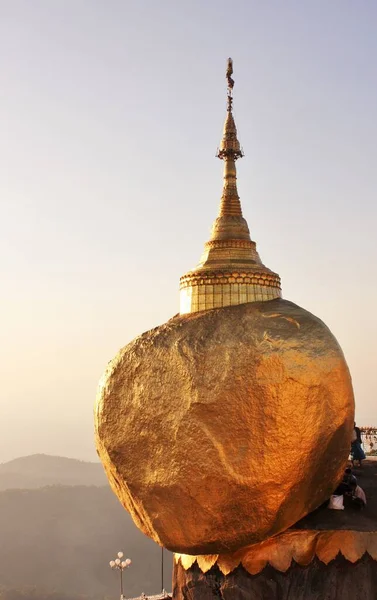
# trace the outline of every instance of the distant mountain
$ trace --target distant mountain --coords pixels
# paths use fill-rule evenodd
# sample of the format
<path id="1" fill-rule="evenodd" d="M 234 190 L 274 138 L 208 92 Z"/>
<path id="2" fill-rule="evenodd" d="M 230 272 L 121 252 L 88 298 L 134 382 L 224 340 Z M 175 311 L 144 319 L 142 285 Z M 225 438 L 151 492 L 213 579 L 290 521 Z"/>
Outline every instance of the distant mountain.
<path id="1" fill-rule="evenodd" d="M 0 464 L 0 490 L 13 489 L 33 489 L 53 485 L 65 485 L 72 486 L 79 485 L 102 486 L 108 485 L 107 480 L 102 465 L 98 463 L 87 462 L 61 457 L 52 456 L 43 454 L 38 454 L 29 456 L 18 458 L 9 462 Z"/>
<path id="2" fill-rule="evenodd" d="M 137 529 L 110 489 L 101 464 L 40 454 L 18 458 L 0 466 L 0 598 L 23 599 L 62 594 L 70 600 L 80 596 L 95 600 L 119 595 L 117 574 L 111 571 L 108 563 L 120 549 L 133 560 L 132 566 L 125 574 L 125 597 L 136 596 L 143 591 L 148 594 L 159 591 L 161 587 L 161 549 Z M 171 553 L 166 551 L 164 586 L 170 590 L 172 565 Z"/>
<path id="3" fill-rule="evenodd" d="M 132 560 L 132 566 L 124 573 L 125 597 L 137 596 L 143 591 L 147 594 L 159 592 L 161 588 L 161 549 L 138 530 L 109 487 L 63 486 L 59 485 L 40 489 L 14 489 L 0 492 L 0 598 L 41 598 L 54 591 L 56 599 L 62 593 L 70 599 L 80 595 L 97 599 L 119 597 L 119 575 L 110 569 L 109 563 L 120 549 Z M 81 472 L 88 483 L 90 473 L 97 482 L 105 481 L 97 473 L 101 466 L 50 457 L 29 457 L 13 462 L 14 470 L 8 472 L 19 476 L 18 482 L 25 481 L 26 465 L 31 467 L 29 474 L 34 485 L 44 477 L 50 483 L 53 477 L 61 483 L 63 479 L 77 482 Z M 171 590 L 172 555 L 165 550 L 166 568 L 164 586 Z M 6 476 L 11 463 L 0 467 L 1 477 Z M 21 594 L 17 591 L 34 589 L 33 595 Z M 18 590 L 5 595 L 2 590 Z"/>

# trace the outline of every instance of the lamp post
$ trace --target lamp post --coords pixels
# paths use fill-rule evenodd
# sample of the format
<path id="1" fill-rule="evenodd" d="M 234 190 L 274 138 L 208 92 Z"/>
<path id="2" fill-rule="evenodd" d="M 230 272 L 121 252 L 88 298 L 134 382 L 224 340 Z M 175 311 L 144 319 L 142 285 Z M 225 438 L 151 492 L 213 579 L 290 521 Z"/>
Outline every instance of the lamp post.
<path id="1" fill-rule="evenodd" d="M 122 561 L 123 555 L 124 557 L 123 552 L 118 552 L 117 557 L 115 560 L 111 560 L 109 564 L 112 570 L 119 570 L 120 576 L 120 600 L 124 600 L 123 589 L 123 571 L 128 568 L 131 564 L 131 560 L 128 558 Z"/>
<path id="2" fill-rule="evenodd" d="M 166 594 L 164 586 L 164 548 L 162 545 L 161 550 L 161 594 L 164 598 Z"/>

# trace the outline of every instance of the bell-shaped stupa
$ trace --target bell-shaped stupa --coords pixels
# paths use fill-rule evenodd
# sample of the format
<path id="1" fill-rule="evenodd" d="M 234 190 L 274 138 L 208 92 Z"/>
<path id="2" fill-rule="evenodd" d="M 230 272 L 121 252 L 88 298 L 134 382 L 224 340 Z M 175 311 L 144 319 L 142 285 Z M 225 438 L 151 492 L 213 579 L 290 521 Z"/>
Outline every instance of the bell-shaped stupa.
<path id="1" fill-rule="evenodd" d="M 237 136 L 237 131 L 233 113 L 233 89 L 234 85 L 232 60 L 229 58 L 227 73 L 228 86 L 227 103 L 227 110 L 222 139 L 217 154 L 218 158 L 224 161 L 223 190 L 221 198 L 219 214 L 213 225 L 211 238 L 206 244 L 198 266 L 180 278 L 180 313 L 183 314 L 232 305 L 269 300 L 281 297 L 280 277 L 262 264 L 255 242 L 251 240 L 248 225 L 242 214 L 242 210 L 237 188 L 236 161 L 244 155 Z"/>

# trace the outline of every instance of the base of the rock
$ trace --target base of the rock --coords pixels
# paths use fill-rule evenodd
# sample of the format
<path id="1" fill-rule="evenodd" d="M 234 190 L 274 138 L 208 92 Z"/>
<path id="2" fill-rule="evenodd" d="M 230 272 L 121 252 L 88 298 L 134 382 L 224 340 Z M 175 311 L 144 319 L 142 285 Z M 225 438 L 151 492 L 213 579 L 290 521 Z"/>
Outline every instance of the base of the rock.
<path id="1" fill-rule="evenodd" d="M 256 575 L 252 575 L 241 565 L 227 575 L 223 574 L 217 565 L 213 566 L 208 572 L 203 573 L 196 562 L 186 571 L 180 562 L 175 564 L 173 580 L 173 599 L 178 600 L 333 600 L 377 600 L 377 562 L 366 553 L 362 558 L 355 563 L 350 562 L 340 555 L 327 565 L 316 558 L 308 565 L 303 567 L 293 562 L 286 572 L 282 572 L 269 565 Z"/>
<path id="2" fill-rule="evenodd" d="M 225 600 L 377 600 L 377 461 L 366 460 L 362 469 L 355 470 L 359 484 L 365 490 L 368 505 L 360 512 L 349 508 L 343 511 L 329 510 L 325 504 L 285 532 L 258 544 L 251 545 L 229 554 L 198 556 L 176 554 L 174 558 L 173 595 L 174 600 L 212 600 L 221 598 Z"/>

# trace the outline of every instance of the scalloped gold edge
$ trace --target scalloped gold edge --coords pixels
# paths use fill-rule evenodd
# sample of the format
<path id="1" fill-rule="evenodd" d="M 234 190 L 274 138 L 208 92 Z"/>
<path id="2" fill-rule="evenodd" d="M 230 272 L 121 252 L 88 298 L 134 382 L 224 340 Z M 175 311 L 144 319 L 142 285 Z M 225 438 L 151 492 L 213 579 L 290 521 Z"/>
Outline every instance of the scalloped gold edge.
<path id="1" fill-rule="evenodd" d="M 354 563 L 367 553 L 377 562 L 377 531 L 371 532 L 362 532 L 351 530 L 328 530 L 324 531 L 302 530 L 295 530 L 286 532 L 263 542 L 245 547 L 231 554 L 211 555 L 201 555 L 195 556 L 176 553 L 174 559 L 176 563 L 180 562 L 183 568 L 187 571 L 196 562 L 203 573 L 207 572 L 216 564 L 225 576 L 231 572 L 240 564 L 252 575 L 259 573 L 269 564 L 278 571 L 285 572 L 291 566 L 292 560 L 302 566 L 307 566 L 316 556 L 326 565 L 340 553 L 350 562 Z"/>

